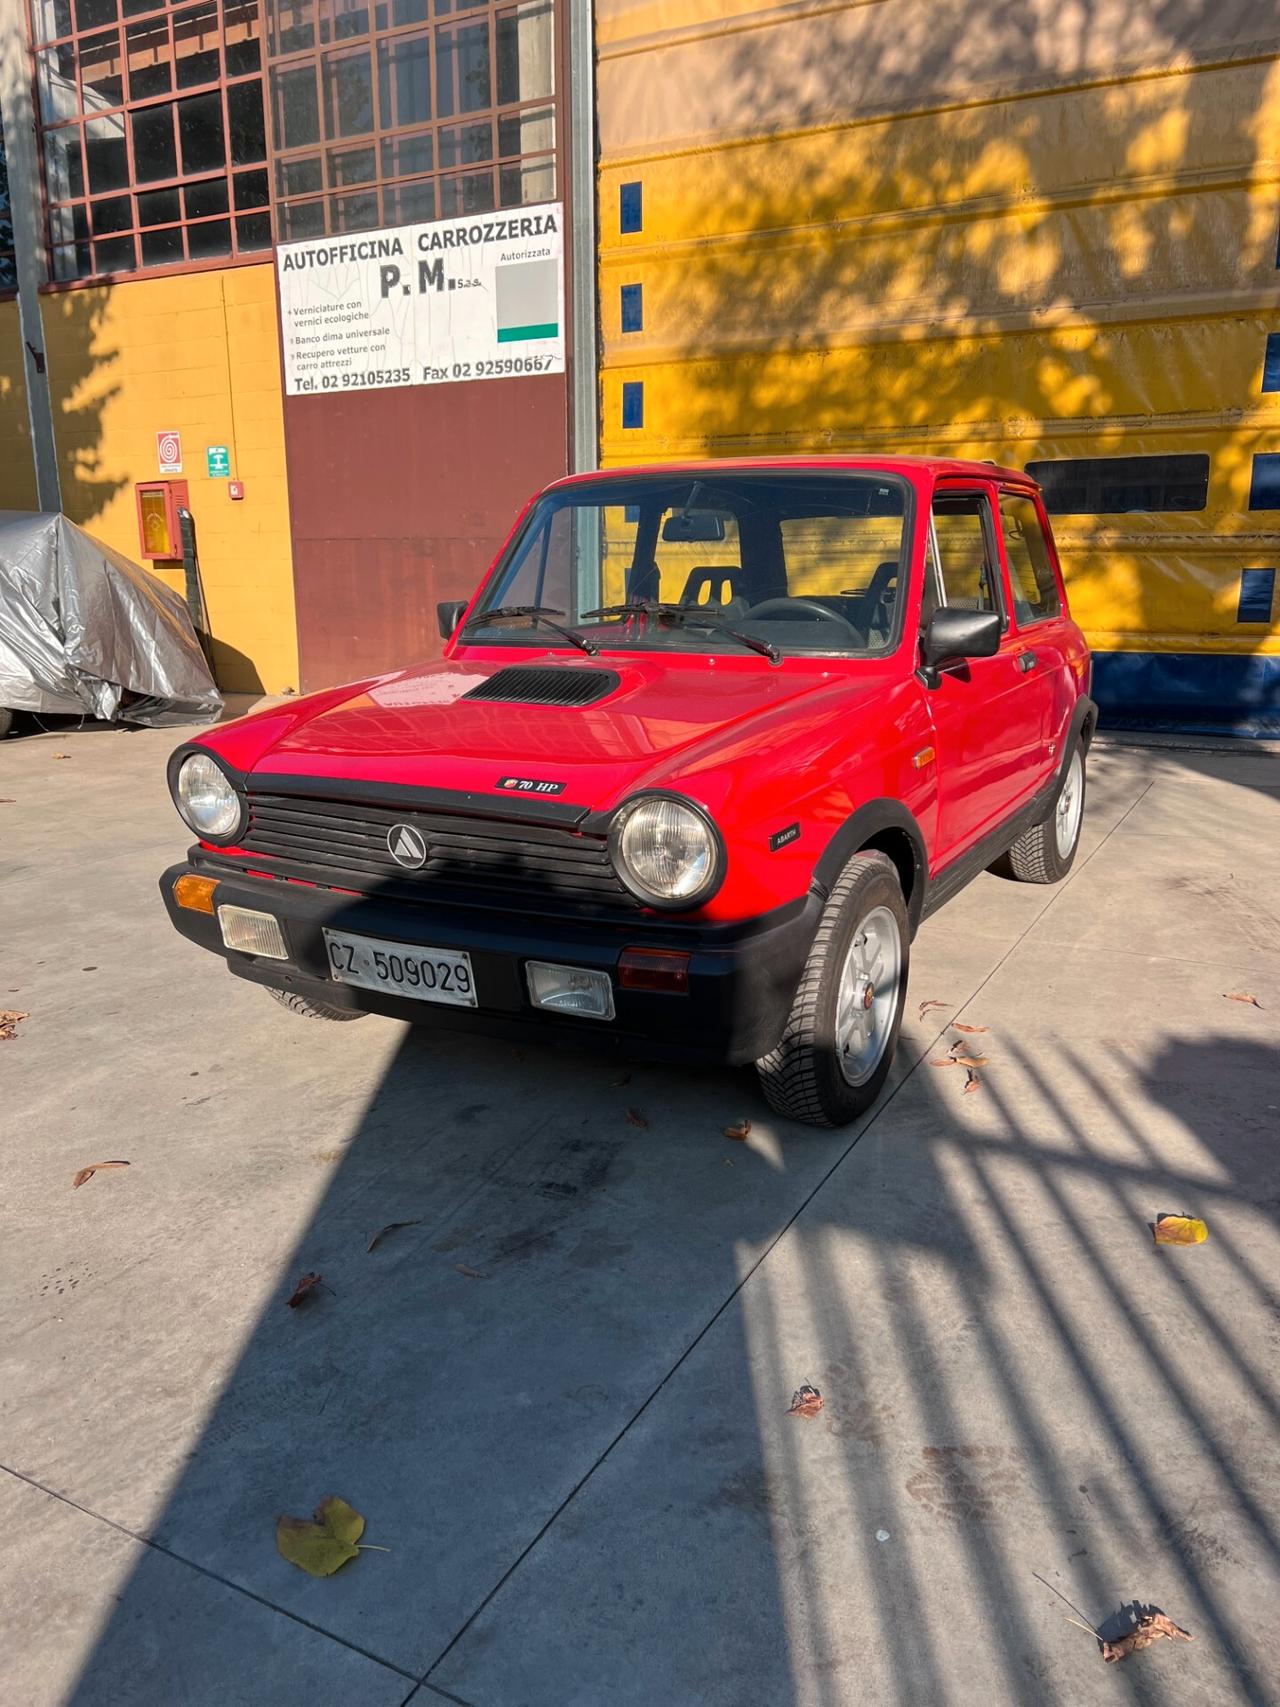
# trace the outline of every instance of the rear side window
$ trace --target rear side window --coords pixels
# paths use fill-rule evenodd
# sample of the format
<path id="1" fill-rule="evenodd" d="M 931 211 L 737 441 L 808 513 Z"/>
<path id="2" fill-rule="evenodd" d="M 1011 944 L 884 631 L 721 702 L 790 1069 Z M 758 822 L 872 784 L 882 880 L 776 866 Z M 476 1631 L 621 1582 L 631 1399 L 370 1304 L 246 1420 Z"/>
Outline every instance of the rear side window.
<path id="1" fill-rule="evenodd" d="M 1008 565 L 1015 617 L 1020 627 L 1060 614 L 1060 597 L 1047 542 L 1034 502 L 1028 497 L 1002 493 L 999 503 L 1002 536 Z"/>

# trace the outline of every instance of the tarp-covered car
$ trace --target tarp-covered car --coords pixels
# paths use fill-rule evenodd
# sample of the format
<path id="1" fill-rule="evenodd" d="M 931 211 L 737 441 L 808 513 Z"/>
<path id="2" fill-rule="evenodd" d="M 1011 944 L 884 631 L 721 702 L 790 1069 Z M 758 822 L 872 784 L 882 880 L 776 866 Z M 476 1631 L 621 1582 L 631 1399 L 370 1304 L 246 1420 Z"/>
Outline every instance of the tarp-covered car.
<path id="1" fill-rule="evenodd" d="M 76 715 L 148 725 L 214 721 L 223 707 L 183 600 L 155 577 L 60 514 L 0 510 L 0 734 L 14 711 Z"/>

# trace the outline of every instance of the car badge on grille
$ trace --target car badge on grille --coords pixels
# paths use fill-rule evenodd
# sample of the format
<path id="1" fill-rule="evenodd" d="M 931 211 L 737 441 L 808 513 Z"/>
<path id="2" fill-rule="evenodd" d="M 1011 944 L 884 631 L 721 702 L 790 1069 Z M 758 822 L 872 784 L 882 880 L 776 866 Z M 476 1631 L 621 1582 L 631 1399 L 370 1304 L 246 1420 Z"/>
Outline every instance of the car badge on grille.
<path id="1" fill-rule="evenodd" d="M 387 834 L 387 843 L 389 851 L 398 864 L 409 869 L 419 869 L 426 864 L 428 857 L 428 846 L 421 832 L 409 824 L 397 823 L 390 828 Z"/>

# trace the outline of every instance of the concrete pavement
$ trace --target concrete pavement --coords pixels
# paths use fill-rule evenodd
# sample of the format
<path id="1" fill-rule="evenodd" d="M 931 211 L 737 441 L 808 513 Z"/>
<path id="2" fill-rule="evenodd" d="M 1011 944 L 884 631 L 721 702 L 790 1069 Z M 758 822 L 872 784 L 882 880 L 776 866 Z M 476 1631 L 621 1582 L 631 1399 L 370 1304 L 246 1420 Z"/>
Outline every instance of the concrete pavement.
<path id="1" fill-rule="evenodd" d="M 1067 884 L 1044 890 L 983 877 L 922 930 L 914 950 L 910 1013 L 892 1089 L 860 1130 L 824 1135 L 773 1120 L 746 1073 L 694 1072 L 511 1049 L 371 1019 L 340 1027 L 301 1022 L 170 932 L 154 879 L 188 842 L 162 781 L 175 733 L 89 730 L 0 746 L 0 1005 L 30 1012 L 1 1053 L 0 1597 L 6 1701 L 17 1707 L 203 1707 L 461 1701 L 475 1707 L 937 1703 L 1266 1702 L 1280 1700 L 1277 1139 L 1280 1128 L 1280 760 L 1273 754 L 1096 748 L 1082 854 Z M 369 1551 L 330 1580 L 311 1581 L 275 1554 L 274 1521 L 335 1492 L 366 1514 Z M 1157 1604 L 1194 1634 L 1109 1667 L 1037 1572 L 1097 1625 L 1129 1603 Z M 954 1019 L 984 1028 L 981 1092 L 934 1068 Z M 1156 1250 L 1146 1224 L 1167 1209 L 1206 1217 L 1206 1246 Z M 785 1415 L 802 1381 L 825 1395 L 815 1421 Z M 304 1269 L 327 1284 L 305 1311 L 284 1304 Z M 132 1165 L 70 1189 L 78 1166 L 119 1157 Z M 721 1134 L 744 1114 L 754 1126 L 745 1146 Z M 412 1221 L 369 1253 L 370 1235 L 393 1221 Z"/>

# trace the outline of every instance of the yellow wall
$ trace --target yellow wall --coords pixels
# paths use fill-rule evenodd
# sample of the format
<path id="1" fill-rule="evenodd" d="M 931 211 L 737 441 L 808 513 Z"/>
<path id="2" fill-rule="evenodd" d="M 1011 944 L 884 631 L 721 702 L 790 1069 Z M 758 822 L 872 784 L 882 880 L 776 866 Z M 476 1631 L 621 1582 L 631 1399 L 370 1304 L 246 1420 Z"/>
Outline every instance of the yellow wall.
<path id="1" fill-rule="evenodd" d="M 1278 515 L 1247 510 L 1251 455 L 1280 449 L 1280 396 L 1260 393 L 1266 333 L 1280 330 L 1280 37 L 1256 0 L 1168 0 L 1158 9 L 1116 0 L 1020 0 L 975 11 L 966 0 L 859 0 L 763 7 L 748 0 L 597 0 L 601 153 L 602 456 L 610 464 L 669 456 L 803 451 L 899 451 L 992 458 L 1018 466 L 1042 457 L 1206 451 L 1212 459 L 1208 510 L 1198 514 L 1062 519 L 1057 528 L 1077 617 L 1102 649 L 1280 651 L 1280 634 L 1235 626 L 1240 569 L 1279 563 Z M 642 183 L 645 225 L 637 235 L 619 233 L 619 187 Z M 643 284 L 644 330 L 621 332 L 620 286 Z M 644 428 L 622 428 L 621 386 L 644 382 Z"/>
<path id="2" fill-rule="evenodd" d="M 0 509 L 35 509 L 37 498 L 17 301 L 2 301 L 0 305 Z"/>
<path id="3" fill-rule="evenodd" d="M 130 556 L 139 556 L 134 482 L 159 478 L 155 437 L 160 430 L 179 430 L 220 685 L 226 690 L 276 692 L 297 687 L 298 668 L 273 266 L 266 264 L 152 278 L 48 294 L 42 300 L 64 511 L 74 520 Z M 205 450 L 208 445 L 229 446 L 231 475 L 245 482 L 244 501 L 230 501 L 227 480 L 207 478 Z M 183 587 L 181 565 L 163 575 L 179 591 Z"/>

